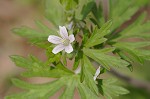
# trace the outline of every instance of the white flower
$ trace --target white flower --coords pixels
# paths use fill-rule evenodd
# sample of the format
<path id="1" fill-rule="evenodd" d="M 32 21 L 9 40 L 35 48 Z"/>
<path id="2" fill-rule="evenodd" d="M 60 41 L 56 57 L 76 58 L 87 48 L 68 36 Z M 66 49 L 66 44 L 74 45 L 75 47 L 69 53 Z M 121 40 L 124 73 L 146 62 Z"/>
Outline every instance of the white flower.
<path id="1" fill-rule="evenodd" d="M 81 66 L 79 66 L 74 72 L 75 74 L 79 74 L 81 71 Z"/>
<path id="2" fill-rule="evenodd" d="M 100 66 L 99 66 L 95 73 L 94 77 L 93 78 L 95 81 L 96 79 L 100 73 Z"/>
<path id="3" fill-rule="evenodd" d="M 61 51 L 64 50 L 66 51 L 64 52 L 71 53 L 73 50 L 73 48 L 71 44 L 75 39 L 74 35 L 72 34 L 68 36 L 68 33 L 65 26 L 59 26 L 59 33 L 61 37 L 53 35 L 51 35 L 48 37 L 48 41 L 52 43 L 58 45 L 51 51 L 55 54 L 56 54 Z"/>
<path id="4" fill-rule="evenodd" d="M 73 25 L 73 21 L 71 22 L 70 23 L 67 27 L 68 27 L 68 30 L 72 30 L 71 29 Z"/>

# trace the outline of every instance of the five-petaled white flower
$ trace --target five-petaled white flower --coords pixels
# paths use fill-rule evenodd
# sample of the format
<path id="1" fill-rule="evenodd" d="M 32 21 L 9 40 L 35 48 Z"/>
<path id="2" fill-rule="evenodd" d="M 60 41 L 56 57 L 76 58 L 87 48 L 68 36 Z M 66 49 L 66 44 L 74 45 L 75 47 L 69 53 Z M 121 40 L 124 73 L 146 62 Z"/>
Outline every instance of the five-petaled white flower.
<path id="1" fill-rule="evenodd" d="M 100 66 L 99 66 L 95 73 L 94 77 L 93 78 L 95 81 L 96 79 L 100 73 Z"/>
<path id="2" fill-rule="evenodd" d="M 73 48 L 71 44 L 75 39 L 74 35 L 72 34 L 68 36 L 68 34 L 67 30 L 65 26 L 59 26 L 59 33 L 61 37 L 53 35 L 51 35 L 48 37 L 48 41 L 52 43 L 58 45 L 51 51 L 55 54 L 56 54 L 63 50 L 65 50 L 65 52 L 70 53 L 73 51 Z"/>

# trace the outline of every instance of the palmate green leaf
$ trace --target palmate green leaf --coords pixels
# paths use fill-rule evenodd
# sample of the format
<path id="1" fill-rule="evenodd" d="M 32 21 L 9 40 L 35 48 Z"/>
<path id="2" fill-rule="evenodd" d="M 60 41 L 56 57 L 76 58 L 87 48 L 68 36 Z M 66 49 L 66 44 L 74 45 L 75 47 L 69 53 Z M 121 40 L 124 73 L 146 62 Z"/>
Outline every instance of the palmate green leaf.
<path id="1" fill-rule="evenodd" d="M 135 49 L 131 48 L 127 46 L 125 46 L 113 45 L 115 46 L 119 49 L 123 51 L 120 52 L 126 52 L 133 57 L 129 59 L 133 60 L 130 62 L 134 62 L 135 59 L 136 61 L 143 64 L 144 62 L 144 61 L 139 55 L 135 53 Z"/>
<path id="2" fill-rule="evenodd" d="M 150 51 L 149 50 L 145 50 L 141 49 L 143 50 L 137 50 L 135 51 L 138 56 L 139 54 L 139 57 L 141 57 L 145 60 L 150 60 Z"/>
<path id="3" fill-rule="evenodd" d="M 36 20 L 35 22 L 37 26 L 37 28 L 38 26 L 42 33 L 44 33 L 53 35 L 57 35 L 57 32 L 51 29 L 40 21 L 41 20 Z"/>
<path id="4" fill-rule="evenodd" d="M 122 25 L 123 23 L 131 18 L 139 8 L 139 6 L 135 4 L 137 2 L 134 0 L 109 0 L 110 2 L 110 19 L 113 19 L 113 23 L 114 23 L 112 27 L 112 31 L 113 31 Z"/>
<path id="5" fill-rule="evenodd" d="M 94 75 L 96 70 L 95 69 L 92 65 L 90 61 L 87 56 L 84 55 L 83 58 L 84 64 L 85 72 L 87 72 L 93 75 Z"/>
<path id="6" fill-rule="evenodd" d="M 48 34 L 41 33 L 35 30 L 28 27 L 22 26 L 24 27 L 19 28 L 15 28 L 12 30 L 15 34 L 25 37 L 29 38 L 33 38 L 33 37 L 37 38 L 40 37 L 38 38 L 42 37 L 40 38 L 47 36 Z"/>
<path id="7" fill-rule="evenodd" d="M 70 71 L 63 66 L 62 64 L 58 64 L 58 65 L 55 66 L 57 67 L 48 67 L 45 69 L 46 68 L 40 69 L 42 68 L 38 68 L 35 70 L 36 69 L 29 70 L 25 72 L 22 73 L 22 76 L 27 77 L 45 77 L 58 78 L 69 75 L 74 74 L 72 71 Z"/>
<path id="8" fill-rule="evenodd" d="M 109 53 L 113 52 L 115 49 L 115 47 L 107 47 L 109 48 L 105 48 L 98 50 L 94 50 L 97 51 L 99 54 L 99 52 L 102 53 L 106 54 Z"/>
<path id="9" fill-rule="evenodd" d="M 92 9 L 92 13 L 94 15 L 94 19 L 92 19 L 91 21 L 100 28 L 105 23 L 105 19 L 104 19 L 104 13 L 102 13 L 103 11 L 101 4 L 99 4 L 99 6 L 97 6 L 97 3 L 95 2 L 95 3 Z M 92 21 L 92 20 L 94 20 Z M 93 21 L 94 21 L 94 22 Z"/>
<path id="10" fill-rule="evenodd" d="M 45 12 L 46 18 L 52 22 L 53 24 L 53 25 L 57 26 L 61 25 L 64 25 L 66 18 L 65 11 L 64 11 L 62 6 L 59 1 L 60 0 L 45 0 L 46 8 L 45 7 Z"/>
<path id="11" fill-rule="evenodd" d="M 35 22 L 40 26 L 42 30 L 45 30 L 41 32 L 38 31 L 25 26 L 23 26 L 19 28 L 14 28 L 12 31 L 16 34 L 23 37 L 28 38 L 31 43 L 34 44 L 47 41 L 48 36 L 51 35 L 57 35 L 57 32 L 53 30 L 49 29 L 48 28 L 48 27 L 43 24 L 39 21 Z"/>
<path id="12" fill-rule="evenodd" d="M 20 67 L 28 69 L 31 69 L 35 67 L 37 68 L 41 66 L 44 67 L 43 65 L 44 63 L 35 57 L 31 55 L 30 54 L 29 58 L 25 58 L 21 56 L 15 55 L 11 56 L 10 57 L 15 64 Z"/>
<path id="13" fill-rule="evenodd" d="M 74 63 L 73 68 L 73 70 L 76 70 L 81 62 L 82 56 L 83 56 L 83 52 L 79 50 L 76 54 Z"/>
<path id="14" fill-rule="evenodd" d="M 128 35 L 131 34 L 132 35 L 132 34 L 136 34 L 129 31 L 131 30 L 134 28 L 138 25 L 142 24 L 144 20 L 146 15 L 145 13 L 142 13 L 133 23 L 129 25 L 127 28 L 126 28 L 118 34 L 116 34 L 117 36 L 114 36 L 113 41 L 116 41 L 123 38 L 126 38 L 126 34 L 128 34 Z M 138 32 L 137 30 L 136 32 Z M 136 33 L 137 34 L 137 33 Z M 138 34 L 139 34 L 139 33 Z"/>
<path id="15" fill-rule="evenodd" d="M 77 5 L 79 1 L 77 0 L 60 0 L 60 3 L 64 6 L 65 10 L 70 11 L 71 10 L 75 10 Z"/>
<path id="16" fill-rule="evenodd" d="M 110 29 L 112 25 L 112 21 L 110 20 L 108 21 L 104 24 L 102 26 L 99 30 L 97 27 L 91 37 L 91 39 L 95 39 L 94 38 L 96 39 L 101 38 L 105 36 L 109 33 L 110 33 Z"/>
<path id="17" fill-rule="evenodd" d="M 74 93 L 76 87 L 78 82 L 75 80 L 78 80 L 78 78 L 74 77 L 76 79 L 69 79 L 67 80 L 67 84 L 65 89 L 63 93 L 62 94 L 59 99 L 73 99 Z"/>
<path id="18" fill-rule="evenodd" d="M 46 48 L 46 52 L 47 60 L 47 64 L 52 64 L 50 63 L 56 62 L 57 63 L 61 61 L 58 61 L 62 58 L 61 57 L 60 53 L 56 54 L 56 56 L 53 52 L 52 54 L 52 51 L 54 47 L 53 46 L 49 46 L 47 47 Z"/>
<path id="19" fill-rule="evenodd" d="M 75 11 L 75 18 L 79 20 L 81 20 L 85 19 L 88 14 L 89 14 L 91 10 L 94 5 L 94 2 L 96 1 L 92 0 L 79 0 L 79 4 L 77 9 Z"/>
<path id="20" fill-rule="evenodd" d="M 120 32 L 119 32 L 113 37 L 112 37 L 111 41 L 113 42 L 113 46 L 115 46 L 118 51 L 119 48 L 119 52 L 117 52 L 121 57 L 123 59 L 127 61 L 131 64 L 136 61 L 142 64 L 143 64 L 145 60 L 149 60 L 149 54 L 146 55 L 146 53 L 149 53 L 149 51 L 143 51 L 142 53 L 142 50 L 137 48 L 141 48 L 147 46 L 149 46 L 150 45 L 149 41 L 135 42 L 121 42 L 118 40 L 129 38 L 135 37 L 142 38 L 149 38 L 150 36 L 150 34 L 148 33 L 146 33 L 150 31 L 149 25 L 150 27 L 150 22 L 145 22 L 144 23 L 146 14 L 144 13 L 142 13 L 135 21 L 126 28 Z M 120 24 L 121 25 L 123 21 L 126 21 L 122 16 L 125 12 L 133 9 L 133 11 L 134 13 L 134 9 L 138 8 L 142 5 L 136 5 L 134 0 L 131 0 L 129 4 L 128 0 L 124 1 L 122 0 L 116 0 L 116 2 L 117 3 L 113 2 L 111 2 L 115 4 L 111 4 L 116 6 L 112 9 L 112 13 L 116 13 L 115 14 L 111 16 L 115 16 L 113 19 L 113 22 L 117 23 L 113 27 L 114 31 Z M 119 8 L 121 9 L 116 9 L 120 6 L 117 6 L 116 3 L 118 4 L 119 5 L 124 5 L 126 6 Z M 133 13 L 131 13 L 128 15 L 123 16 L 126 17 L 128 16 L 128 18 L 131 17 L 132 14 L 135 14 Z M 120 12 L 120 16 L 121 20 L 119 25 L 119 18 L 118 19 L 119 14 Z M 118 3 L 117 1 L 119 1 Z M 128 5 L 128 9 L 127 7 Z M 122 3 L 123 2 L 125 3 Z M 115 18 L 116 17 L 116 20 Z M 117 25 L 118 23 L 118 26 Z"/>
<path id="21" fill-rule="evenodd" d="M 122 52 L 126 52 L 131 56 L 133 57 L 129 59 L 132 60 L 133 63 L 134 61 L 135 60 L 140 63 L 143 64 L 144 63 L 144 59 L 145 60 L 149 60 L 149 54 L 148 54 L 150 51 L 146 50 L 148 51 L 139 49 L 137 49 L 142 47 L 149 46 L 150 44 L 150 42 L 146 41 L 148 42 L 144 41 L 146 42 L 131 42 L 133 43 L 129 42 L 131 43 L 127 42 L 129 43 L 125 42 L 120 42 L 113 45 L 114 46 L 121 50 Z M 147 56 L 147 59 L 146 58 Z"/>
<path id="22" fill-rule="evenodd" d="M 45 71 L 47 70 L 44 71 L 44 70 L 39 71 L 41 70 L 35 71 L 27 71 L 22 73 L 21 75 L 25 77 L 45 77 L 58 78 L 68 75 L 73 74 L 71 73 L 65 72 L 62 70 L 58 69 L 55 69 L 51 70 L 47 71 L 49 70 Z"/>
<path id="23" fill-rule="evenodd" d="M 114 45 L 114 46 L 121 47 L 125 47 L 125 46 L 131 49 L 140 48 L 145 47 L 150 45 L 150 41 L 143 41 L 141 42 L 119 42 L 115 44 Z"/>
<path id="24" fill-rule="evenodd" d="M 74 65 L 73 66 L 73 70 L 76 70 L 78 67 L 80 63 L 81 59 L 80 57 L 82 56 L 78 54 L 75 58 Z"/>
<path id="25" fill-rule="evenodd" d="M 25 82 L 18 79 L 12 79 L 13 84 L 16 86 L 26 90 L 26 91 L 16 94 L 15 94 L 5 97 L 7 99 L 48 99 L 52 96 L 58 91 L 62 88 L 66 87 L 65 88 L 65 89 L 60 96 L 59 99 L 71 99 L 73 98 L 75 89 L 76 89 L 76 87 L 79 92 L 82 99 L 90 99 L 88 98 L 95 99 L 99 99 L 97 95 L 95 95 L 95 93 L 91 91 L 85 83 L 81 83 L 79 79 L 80 79 L 79 75 L 68 75 L 70 76 L 65 76 L 51 82 L 46 83 L 42 84 L 30 84 Z"/>
<path id="26" fill-rule="evenodd" d="M 60 95 L 60 99 L 72 99 L 72 98 L 74 94 L 74 90 L 77 88 L 79 91 L 81 97 L 84 97 L 84 99 L 88 99 L 90 97 L 93 99 L 98 99 L 98 90 L 96 85 L 93 79 L 93 76 L 95 72 L 95 70 L 86 56 L 84 56 L 84 58 L 83 63 L 84 61 L 83 71 L 85 78 L 82 84 L 80 81 L 80 76 L 78 75 L 73 75 L 75 74 L 60 64 L 53 68 L 52 68 L 48 71 L 44 71 L 40 68 L 39 70 L 39 68 L 44 63 L 40 61 L 36 57 L 32 56 L 28 59 L 18 56 L 12 56 L 12 60 L 19 66 L 26 68 L 26 65 L 27 65 L 27 67 L 27 68 L 32 70 L 34 68 L 34 71 L 30 72 L 31 71 L 25 72 L 27 76 L 28 75 L 32 77 L 34 76 L 34 74 L 39 77 L 40 76 L 42 75 L 45 77 L 56 77 L 60 78 L 52 82 L 45 84 L 29 84 L 24 82 L 17 79 L 14 79 L 12 80 L 15 85 L 20 88 L 29 90 L 18 94 L 11 95 L 6 97 L 6 99 L 14 99 L 12 98 L 19 99 L 26 99 L 24 98 L 33 99 L 49 99 L 49 97 L 50 97 L 63 87 L 65 87 L 65 88 L 64 92 Z M 33 67 L 33 65 L 34 63 L 36 67 Z M 43 70 L 45 66 L 42 66 Z M 25 63 L 27 62 L 30 64 Z M 35 70 L 36 68 L 36 72 Z M 46 74 L 44 75 L 42 74 Z"/>
<path id="27" fill-rule="evenodd" d="M 134 37 L 149 38 L 150 36 L 150 34 L 148 32 L 150 31 L 149 26 L 150 28 L 150 22 L 149 21 L 145 23 L 141 23 L 140 25 L 140 23 L 135 25 L 135 26 L 126 33 L 122 34 L 125 36 L 121 38 L 125 38 Z M 144 20 L 143 19 L 143 21 L 144 21 Z"/>
<path id="28" fill-rule="evenodd" d="M 22 73 L 22 76 L 27 77 L 46 77 L 59 78 L 64 76 L 67 75 L 73 74 L 73 72 L 72 72 L 65 67 L 61 64 L 57 64 L 56 66 L 52 68 L 52 67 L 46 64 L 35 57 L 33 56 L 28 57 L 30 58 L 26 58 L 19 56 L 11 56 L 12 61 L 18 66 L 27 69 L 27 71 Z"/>
<path id="29" fill-rule="evenodd" d="M 143 64 L 144 63 L 144 59 L 137 54 L 136 54 L 135 50 L 136 50 L 135 48 L 134 50 L 129 48 L 125 48 L 124 51 L 125 52 L 126 52 L 130 55 L 129 58 L 131 56 L 130 60 L 131 59 L 133 63 L 135 61 L 140 63 Z M 122 49 L 122 51 L 123 51 L 123 50 Z"/>
<path id="30" fill-rule="evenodd" d="M 31 67 L 30 66 L 31 62 L 27 61 L 29 60 L 25 58 L 20 56 L 14 55 L 9 57 L 11 58 L 11 60 L 16 63 L 15 64 L 15 65 L 20 67 L 27 68 L 27 69 Z"/>
<path id="31" fill-rule="evenodd" d="M 89 40 L 90 43 L 89 43 L 84 46 L 88 48 L 89 47 L 90 47 L 100 44 L 106 41 L 108 39 L 104 38 L 100 38 L 102 39 L 95 39 L 90 42 Z"/>
<path id="32" fill-rule="evenodd" d="M 84 69 L 84 62 L 85 61 L 81 60 L 81 71 L 80 76 L 81 74 L 80 79 L 80 81 L 82 84 L 85 79 L 83 78 L 85 78 Z"/>
<path id="33" fill-rule="evenodd" d="M 50 99 L 48 98 L 54 94 L 64 86 L 66 78 L 62 78 L 57 80 L 56 80 L 49 83 L 43 84 L 30 84 L 20 80 L 16 79 L 12 79 L 13 84 L 14 84 L 18 87 L 28 90 L 28 91 L 20 93 L 21 94 L 14 94 L 6 97 L 6 99 Z"/>
<path id="34" fill-rule="evenodd" d="M 90 89 L 85 83 L 86 82 L 81 83 L 79 79 L 81 78 L 77 75 L 74 75 L 71 79 L 67 80 L 66 87 L 65 91 L 63 92 L 60 98 L 61 99 L 72 99 L 74 90 L 75 90 L 76 87 L 79 92 L 81 99 L 90 99 L 88 98 L 95 99 L 99 99 L 99 97 L 95 94 L 96 93 L 91 90 Z"/>
<path id="35" fill-rule="evenodd" d="M 102 37 L 107 36 L 105 35 L 109 34 L 111 25 L 112 25 L 112 21 L 109 21 L 107 22 L 99 29 L 96 27 L 90 38 L 89 38 L 85 44 L 85 47 L 91 47 L 102 43 L 106 41 L 107 39 Z"/>
<path id="36" fill-rule="evenodd" d="M 95 82 L 93 78 L 95 73 L 95 70 L 88 58 L 85 56 L 83 58 L 84 61 L 83 72 L 85 76 L 85 83 L 91 90 L 92 91 L 98 95 L 98 89 Z"/>
<path id="37" fill-rule="evenodd" d="M 117 96 L 127 94 L 130 92 L 128 90 L 122 87 L 118 86 L 114 84 L 116 81 L 115 79 L 106 79 L 108 80 L 103 80 L 102 85 L 99 87 L 102 87 L 103 93 L 103 94 L 106 98 L 107 99 L 112 99 L 112 96 Z M 100 82 L 99 80 L 98 82 Z"/>
<path id="38" fill-rule="evenodd" d="M 118 51 L 120 52 L 117 52 L 120 57 L 130 63 L 134 62 L 132 60 L 132 59 L 127 56 L 126 55 L 123 51 Z"/>
<path id="39" fill-rule="evenodd" d="M 111 66 L 114 67 L 125 67 L 129 65 L 129 63 L 121 59 L 120 58 L 120 57 L 115 56 L 111 56 L 105 53 L 101 52 L 101 50 L 88 49 L 84 48 L 83 50 L 84 54 L 96 61 L 100 64 L 105 68 L 109 70 Z"/>
<path id="40" fill-rule="evenodd" d="M 81 83 L 79 83 L 77 87 L 79 91 L 81 98 L 82 99 L 99 99 L 99 97 L 94 94 L 85 84 Z"/>
<path id="41" fill-rule="evenodd" d="M 117 38 L 114 38 L 113 41 L 117 41 L 121 39 L 130 38 L 134 37 L 143 38 L 149 38 L 150 36 L 150 34 L 148 33 L 150 30 L 149 26 L 150 28 L 150 22 L 148 22 L 144 23 L 146 15 L 144 12 L 143 14 L 142 14 L 130 25 L 125 29 L 119 33 L 117 34 Z"/>

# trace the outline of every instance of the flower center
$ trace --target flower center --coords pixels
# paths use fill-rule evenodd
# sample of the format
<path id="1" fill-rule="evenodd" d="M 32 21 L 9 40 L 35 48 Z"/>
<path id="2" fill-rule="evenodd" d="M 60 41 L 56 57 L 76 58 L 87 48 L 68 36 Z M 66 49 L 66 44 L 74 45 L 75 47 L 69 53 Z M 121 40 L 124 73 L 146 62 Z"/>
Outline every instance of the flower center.
<path id="1" fill-rule="evenodd" d="M 63 39 L 62 43 L 63 43 L 64 46 L 68 46 L 70 44 L 70 40 L 68 39 Z"/>

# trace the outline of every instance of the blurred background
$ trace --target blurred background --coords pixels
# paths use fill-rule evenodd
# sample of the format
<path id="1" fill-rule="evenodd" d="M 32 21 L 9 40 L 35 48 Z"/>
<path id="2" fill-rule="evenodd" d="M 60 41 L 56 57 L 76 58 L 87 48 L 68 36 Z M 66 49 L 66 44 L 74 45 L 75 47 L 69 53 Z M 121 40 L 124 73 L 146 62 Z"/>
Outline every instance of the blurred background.
<path id="1" fill-rule="evenodd" d="M 29 53 L 34 55 L 44 60 L 45 58 L 44 54 L 46 53 L 43 50 L 29 44 L 26 39 L 20 37 L 12 33 L 11 29 L 22 26 L 23 25 L 28 26 L 32 28 L 36 28 L 34 21 L 36 19 L 38 19 L 45 23 L 49 28 L 51 25 L 48 21 L 44 16 L 43 14 L 44 4 L 42 0 L 0 0 L 0 99 L 4 99 L 5 96 L 15 92 L 19 92 L 20 90 L 11 84 L 10 79 L 10 78 L 15 77 L 20 77 L 18 74 L 24 70 L 20 68 L 15 66 L 11 61 L 9 57 L 11 55 L 16 55 L 27 56 Z M 131 72 L 128 70 L 119 70 L 123 72 L 117 74 L 113 73 L 114 76 L 111 76 L 118 79 L 118 84 L 122 85 L 130 91 L 130 93 L 126 95 L 117 97 L 114 97 L 114 99 L 150 99 L 150 62 L 147 61 L 143 66 L 139 65 L 140 64 L 135 64 L 133 72 Z M 35 83 L 40 83 L 49 81 L 49 79 L 47 78 L 33 77 L 35 78 L 22 78 L 22 79 Z M 140 9 L 139 13 L 145 10 L 148 14 L 147 19 L 150 19 L 150 6 L 146 4 L 146 6 L 141 9 Z M 54 95 L 54 99 L 58 99 L 55 97 Z"/>

